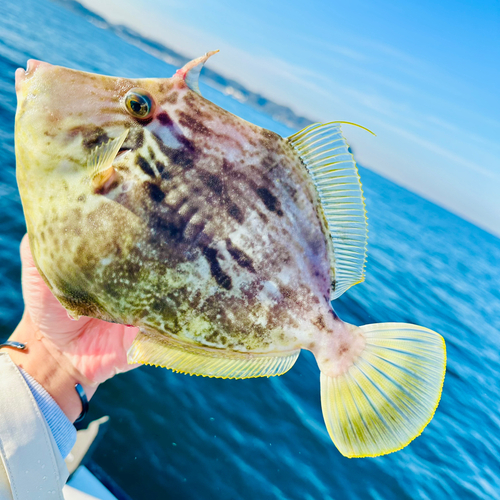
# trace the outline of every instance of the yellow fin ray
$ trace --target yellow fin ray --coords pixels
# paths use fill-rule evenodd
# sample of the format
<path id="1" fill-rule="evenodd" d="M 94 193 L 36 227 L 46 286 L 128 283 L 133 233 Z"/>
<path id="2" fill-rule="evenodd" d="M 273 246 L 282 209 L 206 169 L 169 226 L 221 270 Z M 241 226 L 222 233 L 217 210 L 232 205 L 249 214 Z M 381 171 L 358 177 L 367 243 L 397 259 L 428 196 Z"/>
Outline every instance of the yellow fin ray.
<path id="1" fill-rule="evenodd" d="M 174 371 L 187 374 L 218 378 L 237 379 L 282 375 L 292 367 L 298 357 L 300 350 L 277 353 L 258 354 L 246 353 L 201 347 L 165 337 L 140 333 L 136 338 L 127 355 L 128 362 L 153 365 L 168 368 Z"/>
<path id="2" fill-rule="evenodd" d="M 93 184 L 96 188 L 104 184 L 111 174 L 112 170 L 112 164 L 125 140 L 130 130 L 125 129 L 121 135 L 114 139 L 110 139 L 109 141 L 98 146 L 90 153 L 87 163 L 90 170 L 90 178 Z"/>
<path id="3" fill-rule="evenodd" d="M 360 326 L 366 341 L 365 349 L 345 374 L 334 377 L 321 373 L 321 395 L 323 415 L 330 436 L 341 453 L 348 457 L 378 456 L 396 451 L 404 447 L 420 434 L 432 418 L 440 400 L 446 365 L 446 353 L 444 341 L 440 335 L 428 329 L 414 325 L 397 323 Z"/>
<path id="4" fill-rule="evenodd" d="M 340 121 L 324 124 L 313 124 L 289 137 L 288 141 L 301 158 L 315 185 L 333 244 L 333 252 L 330 256 L 332 273 L 334 277 L 334 284 L 331 295 L 332 300 L 338 297 L 353 285 L 364 280 L 364 271 L 368 233 L 364 200 L 356 164 L 346 141 L 341 132 Z M 343 250 L 349 249 L 348 256 Z"/>

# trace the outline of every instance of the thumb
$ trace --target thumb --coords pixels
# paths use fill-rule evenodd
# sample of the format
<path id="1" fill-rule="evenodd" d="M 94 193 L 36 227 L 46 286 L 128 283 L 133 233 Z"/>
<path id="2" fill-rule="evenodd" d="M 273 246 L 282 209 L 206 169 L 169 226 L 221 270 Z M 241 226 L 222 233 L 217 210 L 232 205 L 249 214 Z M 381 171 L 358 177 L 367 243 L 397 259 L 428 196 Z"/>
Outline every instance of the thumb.
<path id="1" fill-rule="evenodd" d="M 42 330 L 50 325 L 45 324 L 48 318 L 57 319 L 63 321 L 67 320 L 67 314 L 65 310 L 53 295 L 38 270 L 30 248 L 29 238 L 26 234 L 21 241 L 20 251 L 22 266 L 22 282 L 23 296 L 26 308 L 34 323 Z"/>
<path id="2" fill-rule="evenodd" d="M 23 269 L 23 273 L 26 268 L 31 268 L 36 267 L 31 251 L 30 246 L 28 234 L 25 234 L 22 239 L 20 246 L 20 252 Z"/>

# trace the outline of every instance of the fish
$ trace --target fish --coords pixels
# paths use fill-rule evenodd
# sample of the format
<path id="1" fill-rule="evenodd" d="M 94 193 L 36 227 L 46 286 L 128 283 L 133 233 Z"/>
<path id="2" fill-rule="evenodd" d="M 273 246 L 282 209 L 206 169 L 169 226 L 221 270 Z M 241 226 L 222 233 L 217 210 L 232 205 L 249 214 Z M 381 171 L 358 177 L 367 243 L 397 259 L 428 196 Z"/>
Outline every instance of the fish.
<path id="1" fill-rule="evenodd" d="M 357 326 L 341 321 L 331 302 L 365 278 L 368 230 L 364 199 L 357 166 L 342 132 L 343 122 L 315 123 L 286 138 L 239 118 L 201 96 L 199 85 L 200 70 L 214 51 L 187 63 L 170 78 L 121 78 L 88 73 L 33 60 L 16 71 L 17 108 L 15 126 L 17 177 L 32 252 L 39 272 L 55 296 L 73 318 L 87 316 L 138 327 L 140 331 L 128 353 L 128 362 L 160 366 L 185 374 L 234 379 L 283 375 L 294 365 L 302 348 L 313 352 L 319 368 L 322 410 L 328 433 L 341 454 L 347 457 L 373 457 L 400 450 L 417 437 L 431 420 L 440 401 L 446 366 L 446 350 L 443 338 L 434 331 L 414 324 L 386 323 Z"/>

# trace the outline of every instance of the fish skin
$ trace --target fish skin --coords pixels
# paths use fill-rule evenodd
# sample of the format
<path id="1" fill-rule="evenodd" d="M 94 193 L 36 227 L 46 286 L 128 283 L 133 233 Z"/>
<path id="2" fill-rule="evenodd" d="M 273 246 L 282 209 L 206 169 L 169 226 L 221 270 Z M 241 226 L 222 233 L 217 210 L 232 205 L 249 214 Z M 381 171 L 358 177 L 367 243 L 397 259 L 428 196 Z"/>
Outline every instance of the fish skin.
<path id="1" fill-rule="evenodd" d="M 311 345 L 320 332 L 333 331 L 335 318 L 330 307 L 331 272 L 324 221 L 318 213 L 315 189 L 298 155 L 281 136 L 236 117 L 192 91 L 178 75 L 168 79 L 128 79 L 89 74 L 44 63 L 28 72 L 18 90 L 19 107 L 16 117 L 16 148 L 18 180 L 35 262 L 56 297 L 74 317 L 84 315 L 127 324 L 210 347 L 262 353 L 293 350 Z M 126 127 L 130 130 L 123 147 L 130 150 L 115 160 L 116 180 L 103 191 L 94 192 L 88 181 L 87 158 L 92 149 L 119 135 Z M 125 94 L 132 88 L 146 89 L 157 103 L 153 117 L 143 122 L 130 116 L 121 103 Z"/>
<path id="2" fill-rule="evenodd" d="M 312 125 L 287 139 L 238 118 L 200 96 L 196 76 L 209 54 L 191 62 L 168 79 L 125 79 L 85 73 L 35 61 L 16 71 L 17 96 L 16 135 L 17 176 L 34 260 L 44 280 L 72 317 L 89 316 L 140 327 L 141 332 L 128 352 L 128 361 L 153 364 L 192 374 L 230 378 L 279 375 L 291 368 L 302 348 L 312 351 L 320 368 L 321 402 L 326 428 L 339 451 L 346 457 L 380 456 L 401 449 L 422 433 L 439 404 L 446 368 L 446 349 L 442 336 L 426 328 L 401 322 L 356 326 L 340 321 L 329 301 L 363 279 L 366 253 L 366 217 L 357 168 L 337 123 Z M 142 121 L 132 116 L 142 109 L 140 99 L 127 111 L 125 97 L 132 88 L 147 92 L 156 106 Z"/>

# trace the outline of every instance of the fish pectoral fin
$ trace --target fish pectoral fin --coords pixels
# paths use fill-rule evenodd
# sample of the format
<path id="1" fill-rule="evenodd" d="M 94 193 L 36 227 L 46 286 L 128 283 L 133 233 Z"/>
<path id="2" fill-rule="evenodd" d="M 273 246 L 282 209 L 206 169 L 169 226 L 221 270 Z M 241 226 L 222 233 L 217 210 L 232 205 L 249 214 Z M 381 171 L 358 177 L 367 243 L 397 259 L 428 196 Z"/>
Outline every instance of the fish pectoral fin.
<path id="1" fill-rule="evenodd" d="M 114 172 L 113 163 L 130 130 L 126 129 L 121 135 L 114 139 L 110 139 L 109 141 L 98 146 L 90 153 L 87 163 L 87 165 L 90 171 L 90 177 L 92 184 L 95 189 L 98 189 L 108 181 Z"/>
<path id="2" fill-rule="evenodd" d="M 341 130 L 340 121 L 323 124 L 313 124 L 286 139 L 299 156 L 309 173 L 316 188 L 321 205 L 321 210 L 328 227 L 333 246 L 329 253 L 334 282 L 332 286 L 331 299 L 335 299 L 352 286 L 364 280 L 364 270 L 366 258 L 368 231 L 366 213 L 362 189 L 356 164 Z"/>
<path id="3" fill-rule="evenodd" d="M 179 69 L 176 73 L 176 75 L 182 78 L 190 89 L 200 95 L 201 95 L 199 87 L 199 77 L 202 69 L 204 65 L 208 58 L 215 54 L 219 52 L 219 50 L 215 50 L 206 53 L 205 55 L 191 61 L 185 64 L 183 68 Z"/>
<path id="4" fill-rule="evenodd" d="M 281 375 L 289 370 L 293 365 L 298 357 L 300 350 L 282 353 L 256 354 L 245 353 L 200 347 L 161 336 L 139 333 L 127 354 L 128 364 L 145 364 L 163 367 L 182 373 L 209 377 L 233 379 L 240 379 Z"/>
<path id="5" fill-rule="evenodd" d="M 370 324 L 360 327 L 366 342 L 364 350 L 343 375 L 331 376 L 321 372 L 321 399 L 324 418 L 330 436 L 341 453 L 348 457 L 371 457 L 388 454 L 404 447 L 420 434 L 432 418 L 439 403 L 446 369 L 446 352 L 444 340 L 440 335 L 428 329 L 415 325 L 399 323 Z"/>

